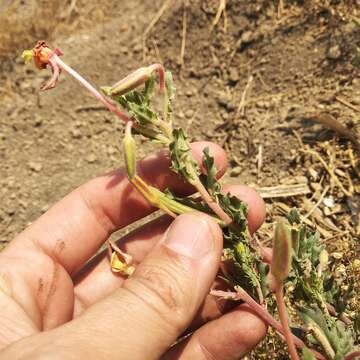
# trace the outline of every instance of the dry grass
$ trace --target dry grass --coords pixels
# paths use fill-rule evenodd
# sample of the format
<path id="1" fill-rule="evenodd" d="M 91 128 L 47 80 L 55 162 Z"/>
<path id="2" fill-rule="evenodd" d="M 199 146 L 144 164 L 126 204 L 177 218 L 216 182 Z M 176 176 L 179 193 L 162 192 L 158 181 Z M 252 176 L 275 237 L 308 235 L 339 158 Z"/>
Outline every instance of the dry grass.
<path id="1" fill-rule="evenodd" d="M 46 1 L 42 0 L 38 1 L 32 0 L 24 2 L 19 0 L 5 1 L 0 6 L 0 58 L 1 60 L 11 57 L 20 52 L 22 49 L 32 47 L 36 40 L 41 39 L 50 40 L 60 35 L 67 35 L 73 33 L 75 29 L 78 31 L 82 29 L 89 28 L 92 24 L 101 22 L 111 10 L 112 0 L 97 1 L 73 0 L 64 1 L 58 0 Z"/>

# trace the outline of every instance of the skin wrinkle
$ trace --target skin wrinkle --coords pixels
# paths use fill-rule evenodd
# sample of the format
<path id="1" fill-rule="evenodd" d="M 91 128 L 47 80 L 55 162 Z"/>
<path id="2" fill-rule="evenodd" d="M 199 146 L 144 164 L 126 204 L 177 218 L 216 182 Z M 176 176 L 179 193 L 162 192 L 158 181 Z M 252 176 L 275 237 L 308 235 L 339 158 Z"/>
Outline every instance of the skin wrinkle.
<path id="1" fill-rule="evenodd" d="M 189 305 L 192 303 L 191 298 L 186 298 L 186 293 L 181 290 L 183 288 L 177 279 L 179 276 L 168 275 L 172 273 L 170 268 L 168 267 L 164 269 L 158 265 L 149 265 L 149 267 L 142 266 L 141 273 L 136 276 L 133 280 L 125 281 L 123 288 L 124 288 L 133 292 L 131 284 L 133 283 L 138 284 L 146 290 L 156 295 L 148 297 L 151 298 L 160 299 L 166 310 L 171 310 L 166 313 L 170 312 L 173 326 L 175 321 L 174 321 L 176 317 L 180 318 L 183 317 L 179 310 L 180 309 L 189 309 Z M 164 311 L 161 311 L 158 306 L 149 301 L 147 296 L 140 296 L 144 292 L 140 289 L 135 296 L 139 297 L 146 305 L 156 311 L 157 314 L 167 323 L 169 323 L 169 316 L 164 316 Z M 183 329 L 181 325 L 177 325 L 176 330 Z M 183 279 L 189 275 L 183 273 L 181 277 Z M 180 271 L 176 269 L 174 264 L 174 271 Z M 172 259 L 174 259 L 174 255 L 172 254 Z M 180 262 L 185 260 L 176 260 Z M 173 315 L 178 313 L 178 316 Z M 179 292 L 180 289 L 181 295 Z"/>
<path id="2" fill-rule="evenodd" d="M 104 207 L 99 205 L 99 203 L 96 207 L 87 195 L 86 186 L 82 186 L 78 189 L 79 191 L 79 195 L 80 199 L 96 222 L 103 231 L 106 238 L 116 229 L 116 223 L 106 211 Z"/>
<path id="3" fill-rule="evenodd" d="M 137 292 L 128 287 L 123 287 L 122 289 L 129 293 L 132 296 L 137 299 L 141 301 L 144 305 L 144 307 L 149 309 L 155 313 L 159 319 L 161 319 L 163 323 L 164 324 L 169 327 L 172 333 L 177 334 L 181 332 L 179 329 L 183 330 L 181 329 L 183 328 L 179 326 L 175 326 L 174 321 L 168 321 L 173 319 L 169 316 L 165 316 L 163 312 L 147 300 L 147 299 Z"/>
<path id="4" fill-rule="evenodd" d="M 51 278 L 49 290 L 46 296 L 43 309 L 42 310 L 42 331 L 44 328 L 44 324 L 48 311 L 52 298 L 55 294 L 57 290 L 57 286 L 59 270 L 61 265 L 60 265 L 54 261 L 53 262 L 53 267 L 52 276 Z"/>
<path id="5" fill-rule="evenodd" d="M 205 345 L 199 340 L 197 342 L 201 352 L 203 354 L 204 358 L 204 360 L 216 360 L 215 356 L 211 353 Z"/>
<path id="6" fill-rule="evenodd" d="M 25 314 L 28 314 L 25 304 L 24 304 L 16 298 L 14 294 L 16 291 L 12 285 L 14 281 L 11 275 L 9 273 L 8 277 L 8 281 L 13 293 L 8 297 L 19 306 Z M 35 328 L 41 329 L 42 325 L 41 309 L 36 297 L 33 305 L 36 307 L 39 316 L 33 317 L 29 315 L 29 320 L 37 327 Z M 17 262 L 28 261 L 21 256 L 8 255 L 3 253 L 1 255 L 2 259 L 6 259 L 11 262 L 12 259 L 15 263 Z M 28 286 L 28 285 L 24 278 L 21 275 L 20 278 L 15 280 L 18 285 L 23 285 L 31 294 L 35 290 Z"/>

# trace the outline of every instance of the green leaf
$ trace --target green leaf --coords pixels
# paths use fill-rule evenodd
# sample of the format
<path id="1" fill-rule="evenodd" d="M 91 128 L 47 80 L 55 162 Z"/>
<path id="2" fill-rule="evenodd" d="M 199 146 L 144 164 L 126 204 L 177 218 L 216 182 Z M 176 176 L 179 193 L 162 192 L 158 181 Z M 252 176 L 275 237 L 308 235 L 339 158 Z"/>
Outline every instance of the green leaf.
<path id="1" fill-rule="evenodd" d="M 151 98 L 153 94 L 156 84 L 155 76 L 153 75 L 151 75 L 149 79 L 145 83 L 144 91 L 143 92 L 144 102 L 146 102 L 149 106 Z"/>
<path id="2" fill-rule="evenodd" d="M 303 320 L 309 330 L 311 330 L 312 334 L 316 339 L 319 345 L 321 345 L 324 350 L 329 357 L 336 360 L 341 360 L 352 348 L 354 343 L 352 330 L 346 327 L 344 323 L 329 316 L 325 316 L 320 310 L 319 308 L 309 309 L 302 307 L 298 309 L 299 317 Z"/>
<path id="3" fill-rule="evenodd" d="M 128 176 L 130 180 L 135 176 L 136 168 L 136 144 L 134 139 L 131 135 L 131 130 L 128 132 L 126 132 L 123 141 L 123 146 L 125 158 L 125 163 L 127 170 L 127 176 Z"/>
<path id="4" fill-rule="evenodd" d="M 248 210 L 247 205 L 238 198 L 229 194 L 231 193 L 225 194 L 219 193 L 217 196 L 218 201 L 223 210 L 229 215 L 238 226 L 238 227 L 244 236 L 248 237 L 247 216 Z"/>
<path id="5" fill-rule="evenodd" d="M 312 351 L 306 347 L 303 347 L 302 350 L 302 355 L 301 359 L 304 360 L 316 360 L 316 358 Z"/>
<path id="6" fill-rule="evenodd" d="M 171 115 L 173 111 L 172 104 L 173 100 L 175 97 L 176 88 L 174 84 L 172 74 L 170 71 L 166 71 L 165 74 L 165 89 L 164 110 L 164 120 L 167 120 Z"/>
<path id="7" fill-rule="evenodd" d="M 213 195 L 217 195 L 220 191 L 221 187 L 216 178 L 217 172 L 214 159 L 209 153 L 209 149 L 207 146 L 203 151 L 204 156 L 203 157 L 203 164 L 206 171 L 206 175 L 201 175 L 201 180 L 208 191 Z"/>
<path id="8" fill-rule="evenodd" d="M 287 218 L 288 220 L 291 225 L 296 224 L 300 224 L 301 221 L 300 216 L 298 209 L 294 208 L 292 209 L 291 209 L 287 216 Z"/>
<path id="9" fill-rule="evenodd" d="M 171 101 L 174 99 L 176 91 L 176 88 L 173 79 L 172 74 L 170 71 L 166 71 L 165 74 L 165 85 L 169 101 Z"/>
<path id="10" fill-rule="evenodd" d="M 200 170 L 197 163 L 192 156 L 191 150 L 186 137 L 183 130 L 180 128 L 173 130 L 173 140 L 169 146 L 170 151 L 171 165 L 172 170 L 181 175 L 188 181 L 192 184 L 197 182 L 200 174 Z"/>

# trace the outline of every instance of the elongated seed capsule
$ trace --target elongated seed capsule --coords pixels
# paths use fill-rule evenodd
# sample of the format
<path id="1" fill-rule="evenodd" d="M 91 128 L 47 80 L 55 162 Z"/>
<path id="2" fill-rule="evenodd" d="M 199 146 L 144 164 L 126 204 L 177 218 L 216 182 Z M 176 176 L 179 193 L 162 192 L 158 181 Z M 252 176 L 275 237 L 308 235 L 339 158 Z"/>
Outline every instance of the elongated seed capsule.
<path id="1" fill-rule="evenodd" d="M 127 76 L 112 86 L 110 87 L 103 87 L 102 90 L 109 96 L 122 95 L 136 88 L 147 81 L 150 78 L 152 71 L 149 67 L 142 67 Z"/>
<path id="2" fill-rule="evenodd" d="M 273 246 L 273 255 L 271 267 L 271 272 L 276 280 L 281 283 L 288 275 L 291 267 L 292 253 L 292 241 L 291 230 L 289 226 L 282 221 L 279 221 L 276 225 Z"/>
<path id="3" fill-rule="evenodd" d="M 123 141 L 123 145 L 125 160 L 126 167 L 127 171 L 127 176 L 131 181 L 134 177 L 136 173 L 136 144 L 134 138 L 132 137 L 131 130 L 132 122 L 130 121 L 126 124 L 125 135 Z"/>

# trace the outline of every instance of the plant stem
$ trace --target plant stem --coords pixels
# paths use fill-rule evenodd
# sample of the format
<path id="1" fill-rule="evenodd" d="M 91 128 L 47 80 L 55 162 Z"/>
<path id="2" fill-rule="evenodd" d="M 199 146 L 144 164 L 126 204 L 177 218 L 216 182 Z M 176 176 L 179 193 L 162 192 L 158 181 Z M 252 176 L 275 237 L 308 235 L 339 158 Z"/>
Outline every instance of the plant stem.
<path id="1" fill-rule="evenodd" d="M 288 319 L 285 302 L 284 300 L 283 289 L 283 284 L 278 282 L 276 282 L 275 297 L 276 295 L 277 306 L 280 319 L 283 329 L 284 336 L 287 343 L 290 355 L 292 360 L 299 360 L 299 357 L 297 353 L 293 338 L 292 333 L 289 326 Z"/>
<path id="2" fill-rule="evenodd" d="M 148 69 L 152 71 L 157 71 L 157 72 L 159 76 L 159 80 L 160 92 L 164 92 L 165 90 L 165 70 L 162 64 L 158 63 L 156 63 L 149 66 Z"/>
<path id="3" fill-rule="evenodd" d="M 127 122 L 130 120 L 128 116 L 121 111 L 101 94 L 100 92 L 77 72 L 64 62 L 55 54 L 51 57 L 55 60 L 59 67 L 75 78 L 79 83 L 92 93 L 94 97 L 98 99 L 103 105 L 120 118 L 124 121 Z"/>
<path id="4" fill-rule="evenodd" d="M 204 186 L 198 178 L 197 181 L 192 183 L 200 194 L 203 199 L 206 203 L 214 212 L 225 224 L 226 225 L 228 225 L 232 223 L 232 219 L 230 217 L 210 195 Z"/>
<path id="5" fill-rule="evenodd" d="M 360 351 L 356 351 L 354 352 L 353 352 L 349 354 L 346 356 L 345 356 L 344 360 L 353 360 L 357 358 L 358 357 L 360 357 Z"/>
<path id="6" fill-rule="evenodd" d="M 328 312 L 332 315 L 337 317 L 343 322 L 347 325 L 351 325 L 352 323 L 352 321 L 343 313 L 338 314 L 335 309 L 332 305 L 327 303 L 326 305 Z"/>
<path id="7" fill-rule="evenodd" d="M 278 332 L 281 334 L 285 334 L 281 323 L 274 319 L 270 313 L 262 306 L 255 301 L 245 290 L 239 287 L 236 287 L 237 293 L 216 290 L 212 290 L 211 293 L 212 295 L 225 298 L 225 299 L 240 300 L 244 301 L 263 321 L 274 328 Z M 291 335 L 295 344 L 299 348 L 305 347 L 304 342 L 299 338 L 292 334 Z M 324 356 L 315 350 L 311 349 L 317 359 L 322 360 L 327 360 Z"/>

